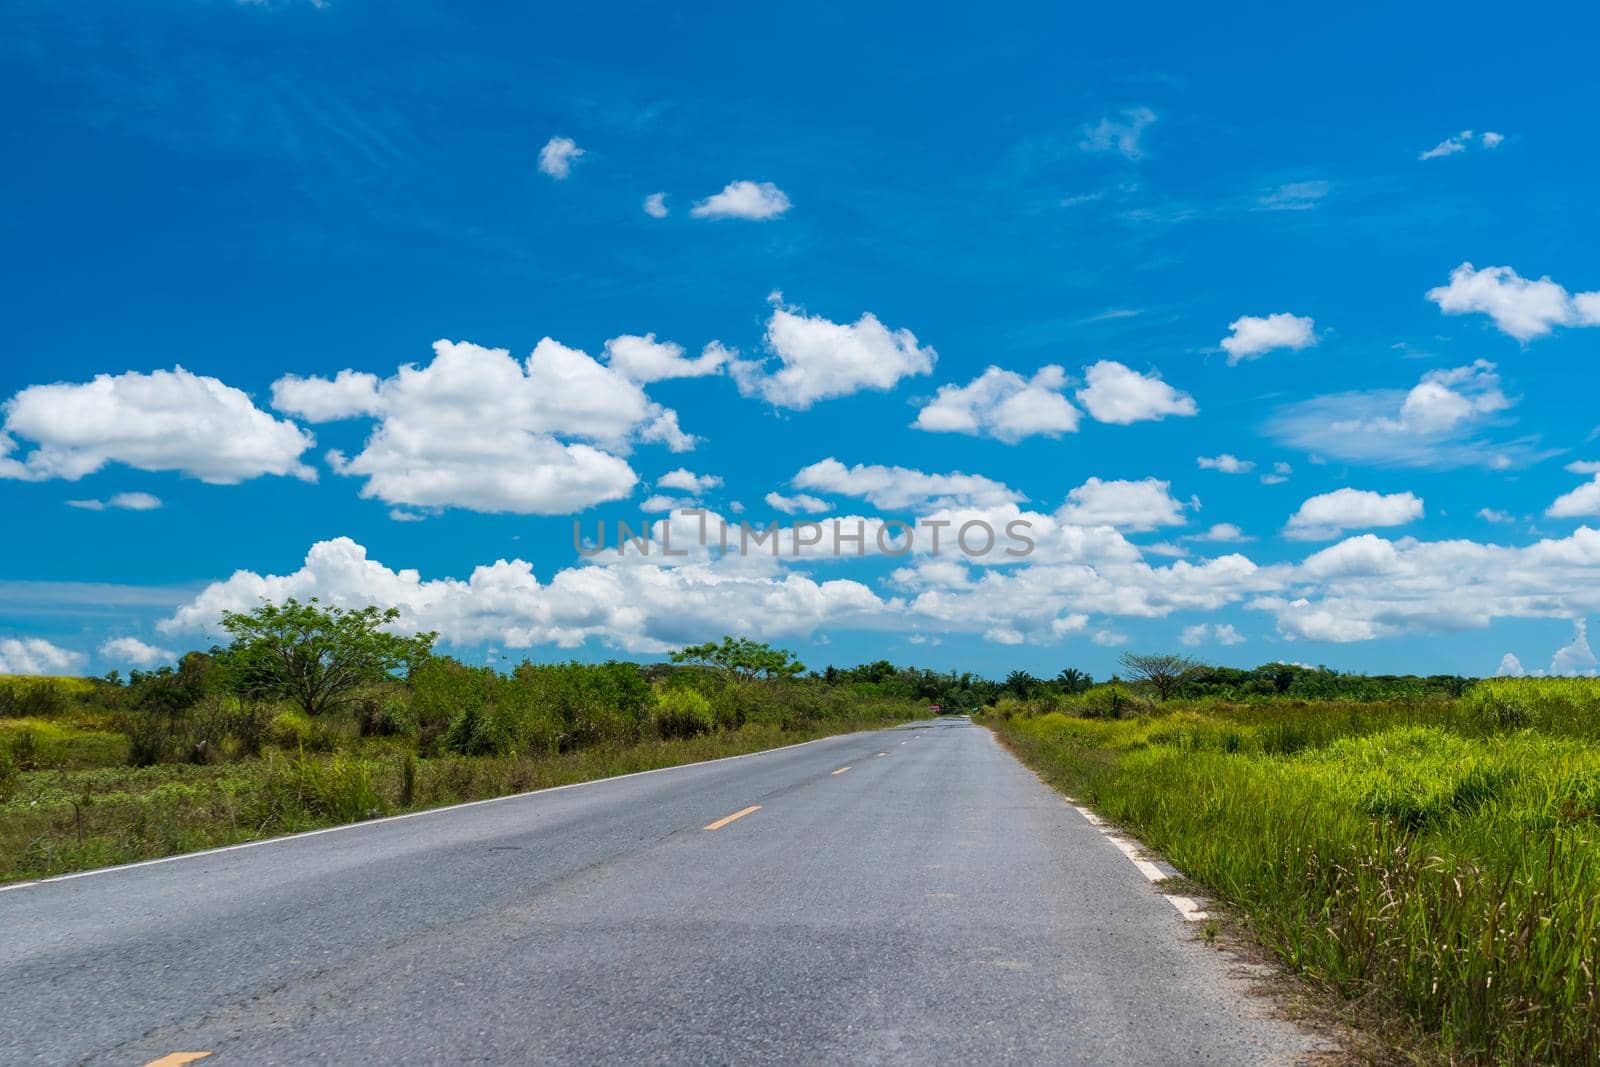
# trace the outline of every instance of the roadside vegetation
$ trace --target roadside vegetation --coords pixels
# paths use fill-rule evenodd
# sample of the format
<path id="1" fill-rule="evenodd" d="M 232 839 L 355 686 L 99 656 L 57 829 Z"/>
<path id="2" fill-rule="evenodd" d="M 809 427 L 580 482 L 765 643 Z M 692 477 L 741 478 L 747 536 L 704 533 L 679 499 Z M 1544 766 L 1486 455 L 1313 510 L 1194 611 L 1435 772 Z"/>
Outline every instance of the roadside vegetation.
<path id="1" fill-rule="evenodd" d="M 230 645 L 185 655 L 176 667 L 97 679 L 0 676 L 0 881 L 26 880 L 418 809 L 748 752 L 929 715 L 929 704 L 992 700 L 994 690 L 959 676 L 879 665 L 809 674 L 786 651 L 736 638 L 683 650 L 669 664 L 526 662 L 507 672 L 466 664 L 434 651 L 434 634 L 396 636 L 393 614 L 288 602 L 225 618 Z"/>
<path id="2" fill-rule="evenodd" d="M 1047 779 L 1129 829 L 1224 902 L 1262 943 L 1315 983 L 1352 1002 L 1356 1016 L 1402 1018 L 1442 1062 L 1600 1063 L 1600 680 L 1566 678 L 1472 680 L 1450 677 L 1359 677 L 1277 663 L 1249 671 L 1215 669 L 1177 657 L 1127 657 L 1127 681 L 1069 687 L 1039 682 L 1030 691 L 1005 693 L 985 712 L 985 721 Z"/>

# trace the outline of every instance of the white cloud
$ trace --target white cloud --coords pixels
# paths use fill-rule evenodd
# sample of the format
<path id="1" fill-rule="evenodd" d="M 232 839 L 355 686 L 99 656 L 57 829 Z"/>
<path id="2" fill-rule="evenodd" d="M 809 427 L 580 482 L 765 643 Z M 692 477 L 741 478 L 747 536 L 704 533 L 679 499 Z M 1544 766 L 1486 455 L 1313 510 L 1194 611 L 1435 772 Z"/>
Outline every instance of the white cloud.
<path id="1" fill-rule="evenodd" d="M 0 638 L 0 674 L 41 675 L 71 674 L 78 671 L 86 658 L 80 653 L 65 649 L 41 638 Z"/>
<path id="2" fill-rule="evenodd" d="M 560 136 L 551 138 L 539 152 L 538 167 L 541 172 L 558 180 L 564 180 L 570 175 L 572 163 L 585 154 L 585 150 L 579 147 L 571 138 Z"/>
<path id="3" fill-rule="evenodd" d="M 1206 624 L 1202 623 L 1186 627 L 1179 638 L 1182 644 L 1193 647 L 1209 643 L 1224 645 L 1234 645 L 1242 643 L 1247 639 L 1231 624 Z"/>
<path id="4" fill-rule="evenodd" d="M 1190 535 L 1190 540 L 1223 543 L 1237 543 L 1253 540 L 1245 534 L 1239 526 L 1229 523 L 1219 523 L 1213 525 L 1201 533 Z"/>
<path id="5" fill-rule="evenodd" d="M 703 377 L 720 373 L 736 354 L 715 340 L 707 344 L 698 358 L 684 359 L 684 348 L 676 343 L 656 341 L 654 333 L 641 336 L 624 335 L 610 339 L 605 344 L 605 356 L 610 367 L 632 381 L 646 383 L 670 379 Z"/>
<path id="6" fill-rule="evenodd" d="M 1137 481 L 1121 480 L 1106 481 L 1092 476 L 1086 482 L 1070 491 L 1065 502 L 1053 516 L 1060 522 L 1083 526 L 1107 525 L 1131 531 L 1145 531 L 1168 525 L 1181 525 L 1186 521 L 1182 513 L 1184 505 L 1169 494 L 1170 483 L 1152 477 Z"/>
<path id="7" fill-rule="evenodd" d="M 1286 462 L 1280 461 L 1274 463 L 1272 472 L 1260 475 L 1260 482 L 1264 485 L 1275 485 L 1285 483 L 1292 473 L 1292 466 Z"/>
<path id="8" fill-rule="evenodd" d="M 1524 677 L 1526 673 L 1519 659 L 1512 652 L 1507 652 L 1502 659 L 1496 673 L 1496 677 Z"/>
<path id="9" fill-rule="evenodd" d="M 1227 452 L 1213 457 L 1197 456 L 1197 464 L 1200 469 L 1214 470 L 1227 474 L 1237 474 L 1248 473 L 1254 469 L 1255 463 L 1251 461 L 1241 460 L 1237 457 Z"/>
<path id="10" fill-rule="evenodd" d="M 647 195 L 643 203 L 643 211 L 652 218 L 660 219 L 668 216 L 669 210 L 665 204 L 666 194 L 662 192 L 658 192 Z"/>
<path id="11" fill-rule="evenodd" d="M 821 513 L 830 510 L 833 505 L 829 502 L 808 494 L 797 494 L 788 496 L 774 492 L 768 492 L 764 498 L 766 505 L 786 514 L 809 513 Z"/>
<path id="12" fill-rule="evenodd" d="M 1468 261 L 1452 270 L 1448 284 L 1428 290 L 1426 297 L 1438 305 L 1443 313 L 1454 315 L 1476 313 L 1488 314 L 1500 331 L 1523 342 L 1548 334 L 1556 326 L 1592 326 L 1600 324 L 1600 292 L 1571 293 L 1546 275 L 1534 281 L 1522 278 L 1510 267 L 1489 267 L 1478 270 Z"/>
<path id="13" fill-rule="evenodd" d="M 98 499 L 75 499 L 66 501 L 68 506 L 84 510 L 103 511 L 110 509 L 145 511 L 160 509 L 163 505 L 159 497 L 145 492 L 125 492 L 115 494 L 103 501 Z"/>
<path id="14" fill-rule="evenodd" d="M 777 406 L 804 411 L 819 400 L 843 396 L 864 390 L 888 391 L 905 377 L 930 373 L 938 356 L 932 348 L 920 345 L 915 335 L 907 329 L 889 330 L 870 312 L 853 324 L 842 324 L 783 305 L 774 293 L 774 309 L 766 328 L 765 345 L 779 363 L 779 369 L 768 374 L 767 361 L 736 361 L 730 366 L 742 394 L 760 397 Z"/>
<path id="15" fill-rule="evenodd" d="M 1500 524 L 1511 524 L 1516 522 L 1515 516 L 1503 510 L 1485 507 L 1480 509 L 1476 514 L 1478 518 L 1488 522 Z"/>
<path id="16" fill-rule="evenodd" d="M 1286 536 L 1298 540 L 1322 540 L 1337 537 L 1342 530 L 1348 529 L 1404 525 L 1424 517 L 1423 501 L 1410 492 L 1388 494 L 1345 488 L 1308 498 L 1290 518 L 1284 530 Z"/>
<path id="17" fill-rule="evenodd" d="M 1278 211 L 1286 210 L 1297 211 L 1315 209 L 1331 190 L 1331 183 L 1319 180 L 1286 183 L 1262 195 L 1259 200 L 1259 205 L 1262 209 Z"/>
<path id="18" fill-rule="evenodd" d="M 730 565 L 697 560 L 670 567 L 619 557 L 609 551 L 592 563 L 561 569 L 547 582 L 539 581 L 528 562 L 514 558 L 475 568 L 468 577 L 424 579 L 415 569 L 392 569 L 368 557 L 367 549 L 346 537 L 313 544 L 301 568 L 286 575 L 264 575 L 242 570 L 206 588 L 159 625 L 164 632 L 213 631 L 223 611 L 249 609 L 264 599 L 321 597 L 324 602 L 347 607 L 375 604 L 400 610 L 395 631 L 436 630 L 452 644 L 492 643 L 505 650 L 552 644 L 569 649 L 591 639 L 632 653 L 655 653 L 732 631 L 763 640 L 804 636 L 821 626 L 880 625 L 886 613 L 903 611 L 903 604 L 884 601 L 859 582 L 844 580 L 817 581 L 804 575 L 775 573 L 772 560 L 733 560 Z M 678 531 L 691 544 L 691 526 Z"/>
<path id="19" fill-rule="evenodd" d="M 1276 614 L 1281 634 L 1320 640 L 1353 641 L 1388 637 L 1402 633 L 1449 633 L 1486 627 L 1497 618 L 1574 618 L 1600 611 L 1600 531 L 1581 526 L 1566 538 L 1542 540 L 1519 548 L 1458 540 L 1425 542 L 1406 537 L 1392 542 L 1372 534 L 1358 535 L 1312 555 L 1285 576 L 1283 585 L 1300 593 L 1293 600 L 1277 595 L 1261 596 L 1247 606 Z"/>
<path id="20" fill-rule="evenodd" d="M 1230 335 L 1221 340 L 1220 345 L 1228 354 L 1227 362 L 1230 367 L 1244 361 L 1254 359 L 1270 351 L 1279 349 L 1302 350 L 1317 343 L 1313 318 L 1285 313 L 1272 313 L 1264 317 L 1244 315 L 1229 324 Z"/>
<path id="21" fill-rule="evenodd" d="M 717 219 L 730 218 L 760 221 L 778 217 L 789 211 L 792 205 L 788 196 L 774 182 L 732 181 L 722 191 L 694 204 L 690 212 L 692 217 Z"/>
<path id="22" fill-rule="evenodd" d="M 1103 647 L 1118 647 L 1126 644 L 1129 638 L 1126 634 L 1110 629 L 1102 629 L 1095 632 L 1091 638 L 1096 645 Z"/>
<path id="23" fill-rule="evenodd" d="M 137 667 L 151 667 L 159 664 L 172 662 L 177 659 L 177 652 L 151 645 L 137 638 L 130 636 L 111 638 L 100 646 L 99 653 L 102 658 L 115 662 L 130 664 Z"/>
<path id="24" fill-rule="evenodd" d="M 963 507 L 988 508 L 1017 503 L 1025 499 L 1023 495 L 989 478 L 961 473 L 931 474 L 915 469 L 877 465 L 857 465 L 850 467 L 831 457 L 801 469 L 791 481 L 795 488 L 864 498 L 877 507 L 887 510 L 922 509 L 936 510 Z"/>
<path id="25" fill-rule="evenodd" d="M 1054 436 L 1077 431 L 1080 414 L 1063 394 L 1068 380 L 1062 367 L 1048 364 L 1026 379 L 1018 373 L 991 366 L 964 387 L 952 384 L 939 387 L 936 397 L 919 411 L 913 427 L 927 431 L 952 432 L 991 437 L 1010 444 L 1034 435 Z"/>
<path id="26" fill-rule="evenodd" d="M 1550 674 L 1554 676 L 1568 676 L 1584 674 L 1593 674 L 1600 663 L 1588 642 L 1586 619 L 1579 618 L 1574 621 L 1574 634 L 1571 642 L 1557 650 L 1552 660 Z"/>
<path id="27" fill-rule="evenodd" d="M 1565 465 L 1564 469 L 1569 473 L 1580 474 L 1600 474 L 1600 461 L 1574 461 Z"/>
<path id="28" fill-rule="evenodd" d="M 1157 119 L 1157 115 L 1148 107 L 1132 107 L 1102 118 L 1096 125 L 1084 126 L 1080 149 L 1099 154 L 1115 152 L 1130 160 L 1140 159 L 1144 153 L 1142 139 L 1145 132 Z"/>
<path id="29" fill-rule="evenodd" d="M 1498 147 L 1505 139 L 1503 134 L 1488 130 L 1476 136 L 1471 130 L 1465 130 L 1446 138 L 1431 148 L 1420 153 L 1418 159 L 1424 161 L 1454 155 L 1468 150 L 1475 142 L 1483 148 L 1490 149 Z"/>
<path id="30" fill-rule="evenodd" d="M 489 349 L 464 342 L 436 341 L 433 361 L 425 366 L 406 365 L 376 385 L 372 400 L 362 402 L 377 422 L 362 451 L 351 458 L 331 451 L 327 459 L 337 473 L 367 478 L 360 495 L 396 505 L 424 508 L 461 507 L 482 511 L 545 514 L 568 512 L 629 495 L 638 477 L 617 454 L 636 442 L 659 442 L 678 452 L 692 447 L 695 440 L 679 430 L 676 413 L 651 401 L 637 383 L 583 353 L 545 337 L 520 364 L 505 349 Z M 300 411 L 342 411 L 333 398 L 344 394 L 338 379 L 299 379 L 276 395 Z M 563 441 L 565 437 L 581 438 L 590 443 Z"/>
<path id="31" fill-rule="evenodd" d="M 1558 497 L 1546 510 L 1546 516 L 1554 518 L 1565 518 L 1581 516 L 1600 515 L 1600 473 L 1596 473 L 1592 481 Z"/>
<path id="32" fill-rule="evenodd" d="M 1481 435 L 1513 402 L 1503 393 L 1494 364 L 1480 360 L 1468 366 L 1426 372 L 1412 389 L 1344 393 L 1297 402 L 1278 411 L 1265 426 L 1270 436 L 1312 453 L 1347 461 L 1398 466 L 1446 468 L 1475 465 L 1499 470 L 1538 458 L 1530 441 L 1493 442 Z"/>
<path id="33" fill-rule="evenodd" d="M 26 387 L 4 404 L 5 422 L 0 437 L 0 478 L 39 481 L 56 478 L 75 481 L 114 462 L 147 471 L 176 471 L 213 484 L 233 484 L 266 474 L 289 475 L 312 481 L 316 475 L 298 459 L 315 439 L 290 421 L 276 419 L 256 407 L 245 393 L 211 377 L 194 375 L 180 366 L 168 371 L 99 375 L 86 384 L 61 383 Z M 18 438 L 35 442 L 34 450 L 18 458 L 10 457 Z"/>
<path id="34" fill-rule="evenodd" d="M 1154 374 L 1142 375 L 1117 361 L 1101 360 L 1086 369 L 1087 386 L 1077 391 L 1076 396 L 1093 418 L 1100 422 L 1123 425 L 1139 421 L 1159 420 L 1167 416 L 1193 416 L 1199 411 L 1192 397 L 1171 387 Z"/>
<path id="35" fill-rule="evenodd" d="M 677 468 L 661 476 L 655 483 L 658 488 L 679 490 L 693 494 L 699 494 L 723 485 L 723 478 L 713 475 L 699 475 L 682 468 Z"/>
<path id="36" fill-rule="evenodd" d="M 295 414 L 312 422 L 326 422 L 375 414 L 379 410 L 378 377 L 374 374 L 346 369 L 338 372 L 333 379 L 303 378 L 294 374 L 286 375 L 272 383 L 272 406 L 277 410 Z"/>

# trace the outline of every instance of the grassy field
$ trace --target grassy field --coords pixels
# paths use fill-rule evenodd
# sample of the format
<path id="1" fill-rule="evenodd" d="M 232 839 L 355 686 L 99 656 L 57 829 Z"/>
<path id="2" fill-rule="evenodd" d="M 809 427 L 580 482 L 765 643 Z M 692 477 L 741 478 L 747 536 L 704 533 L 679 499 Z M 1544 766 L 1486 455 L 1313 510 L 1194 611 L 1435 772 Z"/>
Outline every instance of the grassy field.
<path id="1" fill-rule="evenodd" d="M 509 677 L 440 660 L 408 680 L 376 687 L 340 711 L 313 718 L 280 703 L 248 704 L 205 682 L 202 659 L 190 659 L 186 671 L 145 679 L 144 688 L 75 679 L 0 679 L 0 799 L 0 882 L 32 879 L 440 805 L 750 752 L 928 715 L 924 701 L 802 681 L 736 683 L 707 673 L 649 682 L 630 664 L 531 666 Z"/>
<path id="2" fill-rule="evenodd" d="M 1600 680 L 1520 679 L 1481 682 L 1457 698 L 1349 701 L 1131 701 L 1108 719 L 1104 693 L 1042 702 L 1002 701 L 987 719 L 1022 757 L 1053 782 L 1129 829 L 1236 910 L 1243 923 L 1269 948 L 1317 984 L 1369 1007 L 1409 1018 L 1445 1060 L 1506 1063 L 1595 1063 L 1600 1054 Z"/>

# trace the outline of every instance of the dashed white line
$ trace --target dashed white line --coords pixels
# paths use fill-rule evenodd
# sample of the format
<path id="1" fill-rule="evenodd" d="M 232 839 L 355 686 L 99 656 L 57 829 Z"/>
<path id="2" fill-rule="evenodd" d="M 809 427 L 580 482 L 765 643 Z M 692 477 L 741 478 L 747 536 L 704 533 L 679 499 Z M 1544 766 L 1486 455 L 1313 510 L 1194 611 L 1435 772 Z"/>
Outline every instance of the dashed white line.
<path id="1" fill-rule="evenodd" d="M 1187 896 L 1171 895 L 1166 895 L 1166 899 L 1177 909 L 1182 917 L 1188 921 L 1201 921 L 1209 918 L 1208 913 L 1199 902 Z"/>

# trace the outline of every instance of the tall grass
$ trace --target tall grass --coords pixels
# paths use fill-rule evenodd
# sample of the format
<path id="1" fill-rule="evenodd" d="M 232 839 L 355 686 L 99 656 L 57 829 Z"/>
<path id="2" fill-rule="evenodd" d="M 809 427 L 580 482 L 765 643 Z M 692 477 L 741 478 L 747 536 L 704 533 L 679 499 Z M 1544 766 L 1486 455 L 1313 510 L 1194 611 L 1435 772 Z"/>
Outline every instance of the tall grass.
<path id="1" fill-rule="evenodd" d="M 1179 707 L 1122 721 L 1093 721 L 1057 713 L 992 718 L 997 729 L 1043 774 L 1131 828 L 1193 878 L 1233 904 L 1264 942 L 1305 974 L 1346 996 L 1388 1005 L 1433 1032 L 1451 1057 L 1489 1063 L 1600 1062 L 1600 748 L 1590 740 L 1600 726 L 1600 682 L 1520 679 L 1481 687 L 1456 702 L 1423 707 L 1408 702 L 1271 708 Z M 1527 725 L 1492 710 L 1510 699 L 1528 707 Z"/>

